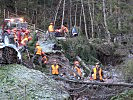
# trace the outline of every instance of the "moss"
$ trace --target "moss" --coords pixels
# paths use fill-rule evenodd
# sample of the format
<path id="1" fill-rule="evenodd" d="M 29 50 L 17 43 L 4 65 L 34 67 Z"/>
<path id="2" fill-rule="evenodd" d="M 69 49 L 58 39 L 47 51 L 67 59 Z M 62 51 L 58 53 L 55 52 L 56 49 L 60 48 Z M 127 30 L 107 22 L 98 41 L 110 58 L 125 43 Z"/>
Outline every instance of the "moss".
<path id="1" fill-rule="evenodd" d="M 60 97 L 65 97 L 62 99 L 68 99 L 69 97 L 68 93 L 66 91 L 62 90 L 62 87 L 57 84 L 56 81 L 55 81 L 39 71 L 31 69 L 26 68 L 25 66 L 15 64 L 13 65 L 1 66 L 0 69 L 0 100 L 9 100 L 7 99 L 14 100 L 23 100 L 25 97 L 28 100 L 33 100 L 33 97 L 36 100 L 45 100 L 43 99 L 47 98 L 47 100 L 55 100 L 54 96 L 55 97 L 59 100 L 60 100 Z"/>

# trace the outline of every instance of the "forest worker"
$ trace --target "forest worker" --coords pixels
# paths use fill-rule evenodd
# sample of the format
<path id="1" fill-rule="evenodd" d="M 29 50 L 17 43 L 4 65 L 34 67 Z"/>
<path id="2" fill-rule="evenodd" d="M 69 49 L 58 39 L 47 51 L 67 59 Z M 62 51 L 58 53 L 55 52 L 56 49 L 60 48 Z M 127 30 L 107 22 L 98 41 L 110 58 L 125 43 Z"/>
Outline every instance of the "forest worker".
<path id="1" fill-rule="evenodd" d="M 52 75 L 58 76 L 59 74 L 59 67 L 61 66 L 58 65 L 56 60 L 54 60 L 52 65 L 51 66 L 51 71 Z"/>
<path id="2" fill-rule="evenodd" d="M 76 76 L 76 77 L 81 78 L 82 77 L 81 67 L 79 61 L 74 61 L 74 65 L 73 68 L 75 70 L 79 76 L 76 76 L 76 74 L 73 75 Z M 80 76 L 80 77 L 79 77 Z"/>
<path id="3" fill-rule="evenodd" d="M 69 31 L 68 32 L 68 28 L 66 24 L 65 24 L 61 26 L 61 30 L 62 36 L 66 36 L 66 35 Z"/>
<path id="4" fill-rule="evenodd" d="M 27 29 L 24 33 L 24 39 L 27 38 L 28 39 L 30 31 L 28 30 Z"/>
<path id="5" fill-rule="evenodd" d="M 54 36 L 55 32 L 54 28 L 54 24 L 55 23 L 51 22 L 48 28 L 48 31 L 50 36 Z"/>
<path id="6" fill-rule="evenodd" d="M 42 52 L 42 63 L 47 64 L 47 62 L 48 60 L 46 55 L 45 52 Z"/>
<path id="7" fill-rule="evenodd" d="M 41 62 L 42 58 L 42 49 L 39 44 L 37 41 L 34 53 L 33 62 L 33 63 L 37 60 L 39 63 L 41 67 L 42 65 L 42 60 Z"/>
<path id="8" fill-rule="evenodd" d="M 98 61 L 95 66 L 92 70 L 91 74 L 91 78 L 93 78 L 95 80 L 101 80 L 99 81 L 103 82 L 103 72 L 101 66 L 100 68 L 100 63 Z"/>

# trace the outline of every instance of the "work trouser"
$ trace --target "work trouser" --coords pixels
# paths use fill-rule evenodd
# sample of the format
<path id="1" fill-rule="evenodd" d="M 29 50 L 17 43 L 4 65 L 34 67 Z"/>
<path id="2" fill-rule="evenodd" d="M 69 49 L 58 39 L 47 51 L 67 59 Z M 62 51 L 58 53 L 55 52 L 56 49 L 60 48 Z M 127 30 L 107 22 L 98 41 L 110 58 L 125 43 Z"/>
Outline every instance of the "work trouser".
<path id="1" fill-rule="evenodd" d="M 37 54 L 35 54 L 32 59 L 32 62 L 35 64 L 40 64 L 38 65 L 42 66 L 42 56 Z"/>

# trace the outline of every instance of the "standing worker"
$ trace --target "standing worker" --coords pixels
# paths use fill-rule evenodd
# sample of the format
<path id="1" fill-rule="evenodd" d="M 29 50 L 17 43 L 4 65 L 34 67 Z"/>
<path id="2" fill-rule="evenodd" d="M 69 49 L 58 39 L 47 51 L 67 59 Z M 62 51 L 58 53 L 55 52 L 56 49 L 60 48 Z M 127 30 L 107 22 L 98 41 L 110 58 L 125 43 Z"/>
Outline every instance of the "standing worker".
<path id="1" fill-rule="evenodd" d="M 78 77 L 79 80 L 82 77 L 81 67 L 79 61 L 74 61 L 74 65 L 73 68 L 74 68 L 74 70 L 76 71 L 79 76 L 77 76 L 74 74 L 74 76 Z M 80 77 L 79 77 L 80 76 Z"/>
<path id="2" fill-rule="evenodd" d="M 66 37 L 67 33 L 69 32 L 68 29 L 67 25 L 66 24 L 61 26 L 61 29 L 62 33 L 61 31 L 62 34 L 61 35 L 65 37 Z"/>
<path id="3" fill-rule="evenodd" d="M 54 36 L 55 35 L 54 24 L 55 23 L 51 22 L 48 28 L 48 31 L 50 36 Z"/>
<path id="4" fill-rule="evenodd" d="M 36 59 L 39 63 L 41 67 L 42 65 L 42 60 L 41 62 L 42 58 L 42 55 L 41 57 L 42 53 L 42 49 L 39 44 L 37 41 L 34 53 L 33 62 L 34 63 Z"/>
<path id="5" fill-rule="evenodd" d="M 52 65 L 51 66 L 51 71 L 52 75 L 58 76 L 59 74 L 59 66 L 56 61 L 57 60 L 54 60 Z"/>
<path id="6" fill-rule="evenodd" d="M 100 67 L 100 63 L 98 62 L 97 61 L 96 65 L 92 70 L 91 74 L 91 78 L 93 78 L 95 80 L 101 80 L 99 81 L 103 82 L 103 72 L 101 68 Z"/>

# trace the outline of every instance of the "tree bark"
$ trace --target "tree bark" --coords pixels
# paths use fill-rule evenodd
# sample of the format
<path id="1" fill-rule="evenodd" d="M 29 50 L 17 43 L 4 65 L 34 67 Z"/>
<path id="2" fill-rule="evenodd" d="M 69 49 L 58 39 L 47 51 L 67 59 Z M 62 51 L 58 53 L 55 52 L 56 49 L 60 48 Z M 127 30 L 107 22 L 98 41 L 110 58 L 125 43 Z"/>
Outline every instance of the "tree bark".
<path id="1" fill-rule="evenodd" d="M 118 30 L 121 30 L 121 20 L 120 15 L 121 17 L 120 12 L 120 7 L 118 7 L 117 18 L 118 16 Z M 118 0 L 118 6 L 120 6 L 120 1 Z"/>
<path id="2" fill-rule="evenodd" d="M 72 0 L 70 0 L 70 30 L 72 29 L 72 17 L 71 10 L 72 4 Z M 71 32 L 72 31 L 70 31 L 70 32 Z"/>
<path id="3" fill-rule="evenodd" d="M 63 0 L 60 0 L 59 5 L 58 3 L 57 9 L 54 20 L 54 25 L 55 25 L 58 13 L 60 6 L 60 5 L 62 1 Z"/>
<path id="4" fill-rule="evenodd" d="M 77 11 L 77 5 L 76 3 L 76 7 L 75 16 L 75 25 L 73 26 L 76 26 L 76 21 L 77 15 L 76 17 Z"/>
<path id="5" fill-rule="evenodd" d="M 103 1 L 103 10 L 104 20 L 105 30 L 108 36 L 107 39 L 110 44 L 110 40 L 111 38 L 110 33 L 108 29 L 107 21 L 106 14 L 106 9 L 105 0 L 101 0 Z"/>
<path id="6" fill-rule="evenodd" d="M 81 84 L 94 85 L 107 86 L 118 86 L 129 87 L 133 88 L 133 84 L 129 83 L 109 83 L 94 81 L 96 82 L 90 82 L 92 81 L 88 82 L 78 81 L 65 79 L 63 78 L 59 79 L 67 82 L 69 82 Z"/>
<path id="7" fill-rule="evenodd" d="M 64 0 L 63 5 L 63 11 L 62 18 L 62 22 L 61 26 L 62 26 L 64 22 L 64 18 L 65 10 L 65 0 Z"/>
<path id="8" fill-rule="evenodd" d="M 81 29 L 82 17 L 82 8 L 81 6 L 80 18 L 80 29 Z"/>
<path id="9" fill-rule="evenodd" d="M 91 9 L 90 0 L 88 0 L 89 11 L 91 20 L 91 28 L 92 38 L 94 38 L 94 22 L 93 20 L 94 14 L 92 18 L 92 16 Z M 94 12 L 94 7 L 93 8 L 93 14 Z M 94 6 L 94 4 L 92 5 Z"/>
<path id="10" fill-rule="evenodd" d="M 89 39 L 87 31 L 87 27 L 85 14 L 84 7 L 83 0 L 81 0 L 82 7 L 83 11 L 84 20 L 85 28 L 85 32 L 87 40 Z"/>

